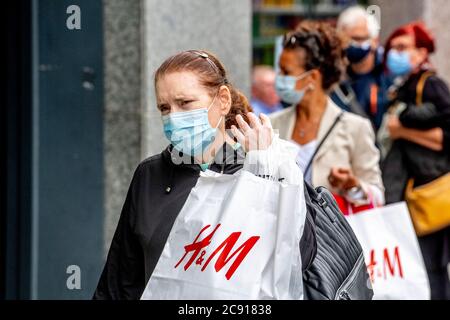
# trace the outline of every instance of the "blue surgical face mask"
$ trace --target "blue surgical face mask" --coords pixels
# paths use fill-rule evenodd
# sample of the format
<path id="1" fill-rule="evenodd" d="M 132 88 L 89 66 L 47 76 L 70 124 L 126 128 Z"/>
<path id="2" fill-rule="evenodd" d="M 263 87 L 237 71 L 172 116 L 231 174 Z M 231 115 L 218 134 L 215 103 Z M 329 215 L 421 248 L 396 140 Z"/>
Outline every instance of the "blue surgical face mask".
<path id="1" fill-rule="evenodd" d="M 352 64 L 356 64 L 363 61 L 368 55 L 371 51 L 372 50 L 370 41 L 364 41 L 366 42 L 360 44 L 356 43 L 352 43 L 346 50 L 346 54 L 348 59 Z"/>
<path id="2" fill-rule="evenodd" d="M 408 74 L 412 72 L 413 67 L 410 61 L 410 56 L 409 52 L 405 51 L 401 52 L 397 51 L 398 50 L 391 49 L 388 54 L 387 59 L 387 66 L 390 72 L 395 76 L 403 76 Z"/>
<path id="3" fill-rule="evenodd" d="M 312 71 L 308 71 L 297 77 L 293 76 L 283 75 L 277 75 L 275 85 L 277 93 L 281 100 L 289 104 L 293 105 L 297 105 L 301 102 L 305 95 L 307 91 L 310 87 L 309 86 L 301 90 L 296 90 L 296 84 L 298 80 L 302 79 L 308 75 Z"/>
<path id="4" fill-rule="evenodd" d="M 164 132 L 168 140 L 171 142 L 175 149 L 186 155 L 195 156 L 203 154 L 210 146 L 214 140 L 217 132 L 217 128 L 220 124 L 222 120 L 222 116 L 216 128 L 212 128 L 209 122 L 208 113 L 216 98 L 215 97 L 209 108 L 203 108 L 190 111 L 171 113 L 162 117 Z"/>

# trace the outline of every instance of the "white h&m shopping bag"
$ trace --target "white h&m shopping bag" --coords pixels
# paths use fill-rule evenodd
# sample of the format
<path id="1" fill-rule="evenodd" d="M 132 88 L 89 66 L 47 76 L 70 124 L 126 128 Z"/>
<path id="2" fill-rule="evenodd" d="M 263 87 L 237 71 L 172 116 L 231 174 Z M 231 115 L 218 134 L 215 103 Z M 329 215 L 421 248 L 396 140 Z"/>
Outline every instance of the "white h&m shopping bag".
<path id="1" fill-rule="evenodd" d="M 242 169 L 237 175 L 222 175 L 207 171 L 201 175 L 196 185 L 192 190 L 173 226 L 161 256 L 150 279 L 147 284 L 141 299 L 303 299 L 302 271 L 299 244 L 303 231 L 306 213 L 306 208 L 303 193 L 303 184 L 294 185 L 260 178 Z"/>
<path id="2" fill-rule="evenodd" d="M 406 203 L 402 202 L 384 207 L 370 210 L 347 216 L 347 220 L 352 227 L 364 251 L 366 261 L 374 292 L 373 300 L 421 300 L 430 298 L 430 290 L 426 271 L 416 235 L 413 227 Z"/>

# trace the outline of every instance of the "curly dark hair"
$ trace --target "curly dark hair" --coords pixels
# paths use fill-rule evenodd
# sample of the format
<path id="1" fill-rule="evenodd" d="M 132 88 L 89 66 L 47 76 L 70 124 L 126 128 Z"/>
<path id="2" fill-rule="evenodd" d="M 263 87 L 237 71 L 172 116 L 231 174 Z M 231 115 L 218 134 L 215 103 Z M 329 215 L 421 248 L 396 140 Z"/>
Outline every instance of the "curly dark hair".
<path id="1" fill-rule="evenodd" d="M 346 67 L 346 62 L 344 46 L 344 40 L 338 33 L 329 23 L 314 21 L 304 21 L 298 25 L 296 29 L 288 33 L 284 36 L 283 45 L 283 49 L 303 49 L 305 53 L 304 67 L 306 71 L 317 69 L 322 75 L 322 87 L 326 92 L 335 84 L 340 81 Z"/>
<path id="2" fill-rule="evenodd" d="M 245 95 L 238 90 L 229 82 L 226 70 L 218 58 L 210 52 L 202 50 L 187 50 L 174 55 L 165 60 L 155 73 L 155 88 L 158 80 L 166 74 L 173 72 L 189 71 L 197 74 L 202 85 L 210 91 L 212 97 L 222 85 L 227 86 L 231 94 L 231 107 L 229 112 L 225 118 L 225 128 L 228 129 L 233 125 L 238 126 L 235 117 L 240 114 L 248 123 L 247 112 L 253 111 Z"/>

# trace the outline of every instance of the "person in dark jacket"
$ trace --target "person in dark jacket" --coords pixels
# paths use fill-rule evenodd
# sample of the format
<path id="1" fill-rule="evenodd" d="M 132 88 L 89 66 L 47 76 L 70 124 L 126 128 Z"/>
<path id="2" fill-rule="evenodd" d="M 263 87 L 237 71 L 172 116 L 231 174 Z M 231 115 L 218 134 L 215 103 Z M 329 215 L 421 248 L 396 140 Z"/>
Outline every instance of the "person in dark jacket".
<path id="1" fill-rule="evenodd" d="M 416 22 L 398 28 L 390 37 L 386 46 L 387 52 L 386 63 L 390 72 L 397 77 L 397 82 L 401 83 L 394 103 L 402 103 L 406 105 L 406 109 L 398 116 L 390 116 L 388 127 L 391 138 L 395 141 L 392 148 L 383 164 L 383 177 L 386 187 L 386 202 L 390 203 L 403 200 L 406 184 L 409 179 L 414 179 L 414 187 L 419 187 L 434 181 L 450 172 L 450 154 L 448 146 L 448 133 L 450 129 L 450 93 L 448 87 L 443 80 L 438 77 L 429 62 L 429 55 L 435 51 L 435 46 L 433 38 L 422 23 Z M 450 299 L 450 283 L 447 270 L 450 254 L 450 226 L 429 235 L 418 237 L 430 281 L 432 299 Z"/>
<path id="2" fill-rule="evenodd" d="M 346 56 L 349 62 L 344 79 L 330 94 L 333 101 L 341 108 L 346 111 L 352 112 L 370 120 L 376 133 L 380 127 L 383 117 L 389 104 L 388 89 L 392 83 L 392 79 L 385 70 L 383 63 L 384 48 L 379 43 L 380 25 L 374 16 L 368 13 L 366 9 L 358 5 L 349 7 L 340 14 L 337 23 L 337 30 L 347 37 L 349 41 L 346 47 Z"/>
<path id="3" fill-rule="evenodd" d="M 200 172 L 207 169 L 226 174 L 232 174 L 242 169 L 246 152 L 252 148 L 248 142 L 254 137 L 258 136 L 255 146 L 257 150 L 266 149 L 271 143 L 272 131 L 269 120 L 264 114 L 258 118 L 252 114 L 246 98 L 229 83 L 224 67 L 215 56 L 204 51 L 191 50 L 182 52 L 167 59 L 155 73 L 155 84 L 158 108 L 161 113 L 166 135 L 172 143 L 161 153 L 151 157 L 140 163 L 134 174 L 98 285 L 93 297 L 95 299 L 139 299 L 157 263 L 173 225 L 188 196 L 198 180 Z M 303 262 L 312 261 L 317 250 L 310 217 L 306 221 L 299 248 Z M 236 135 L 244 138 L 242 145 L 225 133 L 225 129 L 232 129 Z M 308 267 L 308 263 L 302 264 L 304 270 Z M 237 126 L 243 133 L 237 133 Z M 256 135 L 256 131 L 263 135 Z"/>

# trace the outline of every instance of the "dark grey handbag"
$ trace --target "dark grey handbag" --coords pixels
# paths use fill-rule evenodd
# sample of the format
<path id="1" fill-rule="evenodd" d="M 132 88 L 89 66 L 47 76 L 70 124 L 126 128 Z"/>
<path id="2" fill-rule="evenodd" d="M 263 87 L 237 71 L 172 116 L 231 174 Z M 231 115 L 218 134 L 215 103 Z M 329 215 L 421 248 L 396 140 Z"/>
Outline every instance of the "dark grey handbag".
<path id="1" fill-rule="evenodd" d="M 314 259 L 303 274 L 305 299 L 312 300 L 371 300 L 374 295 L 364 259 L 363 251 L 360 244 L 350 226 L 339 209 L 331 193 L 326 189 L 322 187 L 315 189 L 305 182 L 305 193 L 307 209 L 311 214 L 313 221 L 317 246 L 317 251 Z"/>

